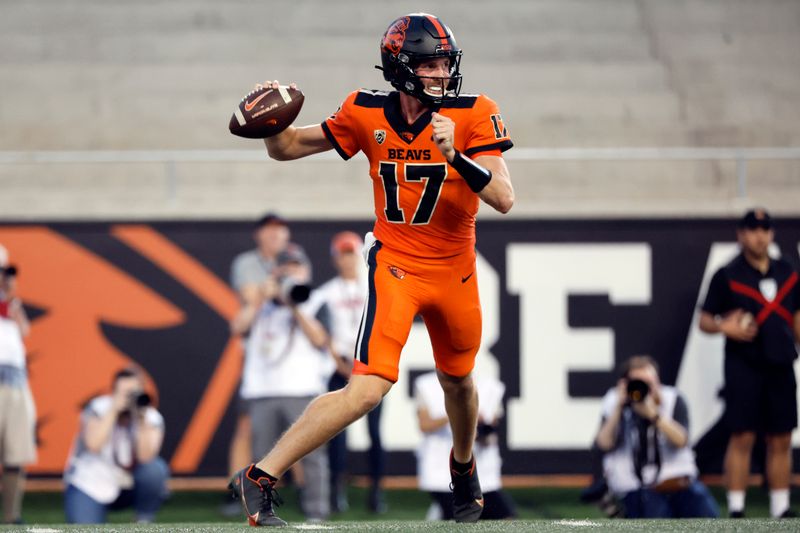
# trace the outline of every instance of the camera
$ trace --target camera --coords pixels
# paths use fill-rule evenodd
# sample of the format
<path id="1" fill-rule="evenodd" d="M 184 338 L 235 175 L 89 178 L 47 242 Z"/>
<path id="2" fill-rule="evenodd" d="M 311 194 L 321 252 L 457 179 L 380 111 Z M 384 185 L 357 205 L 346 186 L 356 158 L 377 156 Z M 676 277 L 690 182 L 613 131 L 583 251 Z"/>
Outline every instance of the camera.
<path id="1" fill-rule="evenodd" d="M 627 384 L 627 393 L 628 399 L 632 402 L 642 402 L 650 392 L 650 387 L 645 381 L 637 379 L 630 379 Z"/>
<path id="2" fill-rule="evenodd" d="M 306 302 L 310 298 L 311 288 L 309 285 L 303 283 L 299 283 L 290 277 L 287 276 L 280 280 L 281 292 L 284 300 L 293 304 L 298 304 Z"/>
<path id="3" fill-rule="evenodd" d="M 136 391 L 130 394 L 129 402 L 131 407 L 136 409 L 140 409 L 151 405 L 152 399 L 148 393 L 140 391 Z"/>

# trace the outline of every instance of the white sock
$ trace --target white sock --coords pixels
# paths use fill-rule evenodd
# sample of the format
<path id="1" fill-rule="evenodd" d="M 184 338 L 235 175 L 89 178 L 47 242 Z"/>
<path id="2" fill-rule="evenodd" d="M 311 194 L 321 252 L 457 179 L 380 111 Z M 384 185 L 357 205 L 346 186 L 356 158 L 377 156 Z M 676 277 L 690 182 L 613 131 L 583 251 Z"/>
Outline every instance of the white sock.
<path id="1" fill-rule="evenodd" d="M 733 512 L 744 511 L 745 503 L 745 491 L 739 490 L 734 491 L 727 491 L 728 511 L 729 513 Z"/>
<path id="2" fill-rule="evenodd" d="M 770 513 L 773 518 L 780 517 L 789 507 L 789 489 L 780 489 L 778 490 L 770 490 L 769 494 L 770 496 Z"/>

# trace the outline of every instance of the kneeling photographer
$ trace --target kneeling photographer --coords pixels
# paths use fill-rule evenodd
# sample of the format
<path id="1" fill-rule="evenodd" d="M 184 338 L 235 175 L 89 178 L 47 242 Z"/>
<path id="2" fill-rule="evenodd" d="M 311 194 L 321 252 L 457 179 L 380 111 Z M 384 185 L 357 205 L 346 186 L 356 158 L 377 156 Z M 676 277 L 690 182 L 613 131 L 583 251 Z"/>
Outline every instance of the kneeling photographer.
<path id="1" fill-rule="evenodd" d="M 689 417 L 685 401 L 675 387 L 661 385 L 656 362 L 648 356 L 635 356 L 624 362 L 617 386 L 608 391 L 603 400 L 602 423 L 596 438 L 596 445 L 604 452 L 603 469 L 609 488 L 622 503 L 624 516 L 628 518 L 666 518 L 717 517 L 719 513 L 717 505 L 707 488 L 697 478 L 697 467 L 688 440 Z"/>
<path id="2" fill-rule="evenodd" d="M 66 487 L 64 500 L 67 523 L 105 523 L 108 510 L 115 510 L 134 506 L 136 522 L 151 522 L 168 494 L 166 483 L 168 476 L 168 466 L 159 455 L 164 435 L 164 423 L 162 415 L 151 405 L 152 399 L 144 390 L 144 383 L 140 372 L 134 368 L 125 368 L 114 375 L 111 394 L 95 397 L 85 406 L 80 419 L 80 430 L 73 444 L 64 477 Z"/>
<path id="3" fill-rule="evenodd" d="M 250 331 L 246 344 L 240 396 L 245 403 L 252 422 L 252 452 L 254 461 L 261 458 L 272 448 L 277 440 L 302 413 L 311 400 L 327 391 L 327 382 L 334 369 L 334 363 L 326 350 L 328 343 L 327 306 L 317 309 L 318 305 L 308 300 L 310 295 L 311 266 L 303 250 L 294 243 L 276 257 L 276 266 L 271 275 L 261 286 L 259 301 L 254 305 L 245 305 L 232 323 L 232 331 L 239 334 Z M 308 520 L 324 520 L 330 514 L 328 461 L 326 447 L 322 446 L 301 460 L 303 479 L 293 480 L 302 486 L 301 505 Z"/>

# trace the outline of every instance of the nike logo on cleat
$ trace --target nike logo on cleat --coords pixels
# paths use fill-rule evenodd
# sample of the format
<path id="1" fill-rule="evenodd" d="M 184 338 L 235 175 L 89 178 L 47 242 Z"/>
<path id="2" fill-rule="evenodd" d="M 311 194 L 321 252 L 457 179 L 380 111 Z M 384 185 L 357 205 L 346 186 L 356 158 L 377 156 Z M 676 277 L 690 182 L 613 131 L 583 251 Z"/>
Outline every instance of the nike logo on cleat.
<path id="1" fill-rule="evenodd" d="M 474 270 L 473 272 L 468 275 L 469 276 L 463 277 L 461 279 L 462 284 L 469 280 L 472 276 L 474 274 Z"/>

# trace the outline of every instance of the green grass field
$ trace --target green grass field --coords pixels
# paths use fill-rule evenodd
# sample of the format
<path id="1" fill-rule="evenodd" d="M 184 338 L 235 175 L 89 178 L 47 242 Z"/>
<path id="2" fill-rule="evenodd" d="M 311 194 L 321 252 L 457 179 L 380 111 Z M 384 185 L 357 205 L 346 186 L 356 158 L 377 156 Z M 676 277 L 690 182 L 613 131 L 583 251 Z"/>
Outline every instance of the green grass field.
<path id="1" fill-rule="evenodd" d="M 333 532 L 366 531 L 381 533 L 468 531 L 486 533 L 533 531 L 547 533 L 556 533 L 588 531 L 619 532 L 666 532 L 685 533 L 698 531 L 712 532 L 798 532 L 797 520 L 780 521 L 763 519 L 725 520 L 643 520 L 639 521 L 581 520 L 522 520 L 503 522 L 483 522 L 467 525 L 443 522 L 398 521 L 344 522 L 320 524 L 291 524 L 280 531 L 329 531 Z M 93 532 L 97 531 L 127 533 L 137 532 L 152 533 L 221 533 L 247 530 L 245 525 L 218 523 L 182 523 L 145 525 L 127 524 L 114 524 L 103 526 L 34 525 L 22 527 L 0 527 L 0 531 L 18 531 L 30 533 Z"/>
<path id="2" fill-rule="evenodd" d="M 371 514 L 365 507 L 366 490 L 355 488 L 350 489 L 351 509 L 322 524 L 305 524 L 296 503 L 296 496 L 290 487 L 281 491 L 287 503 L 278 509 L 279 515 L 291 524 L 283 531 L 342 531 L 411 532 L 468 530 L 478 532 L 507 532 L 528 531 L 561 532 L 599 531 L 622 532 L 632 531 L 641 532 L 661 531 L 670 532 L 775 531 L 779 532 L 800 531 L 800 520 L 777 521 L 768 519 L 767 499 L 762 490 L 752 489 L 748 495 L 748 520 L 686 520 L 632 521 L 606 519 L 596 507 L 579 503 L 577 489 L 513 489 L 508 491 L 517 505 L 520 519 L 515 521 L 483 522 L 473 525 L 423 521 L 429 502 L 427 495 L 414 490 L 395 490 L 387 492 L 388 512 L 382 515 Z M 0 532 L 9 531 L 32 533 L 84 532 L 188 532 L 209 533 L 247 530 L 243 517 L 226 518 L 219 511 L 225 500 L 220 492 L 180 492 L 172 495 L 158 516 L 158 523 L 150 525 L 132 525 L 133 515 L 131 511 L 110 512 L 108 525 L 100 526 L 76 526 L 64 525 L 62 496 L 57 493 L 35 493 L 26 495 L 23 515 L 25 526 L 0 526 Z M 713 489 L 718 501 L 723 501 L 721 490 Z"/>

